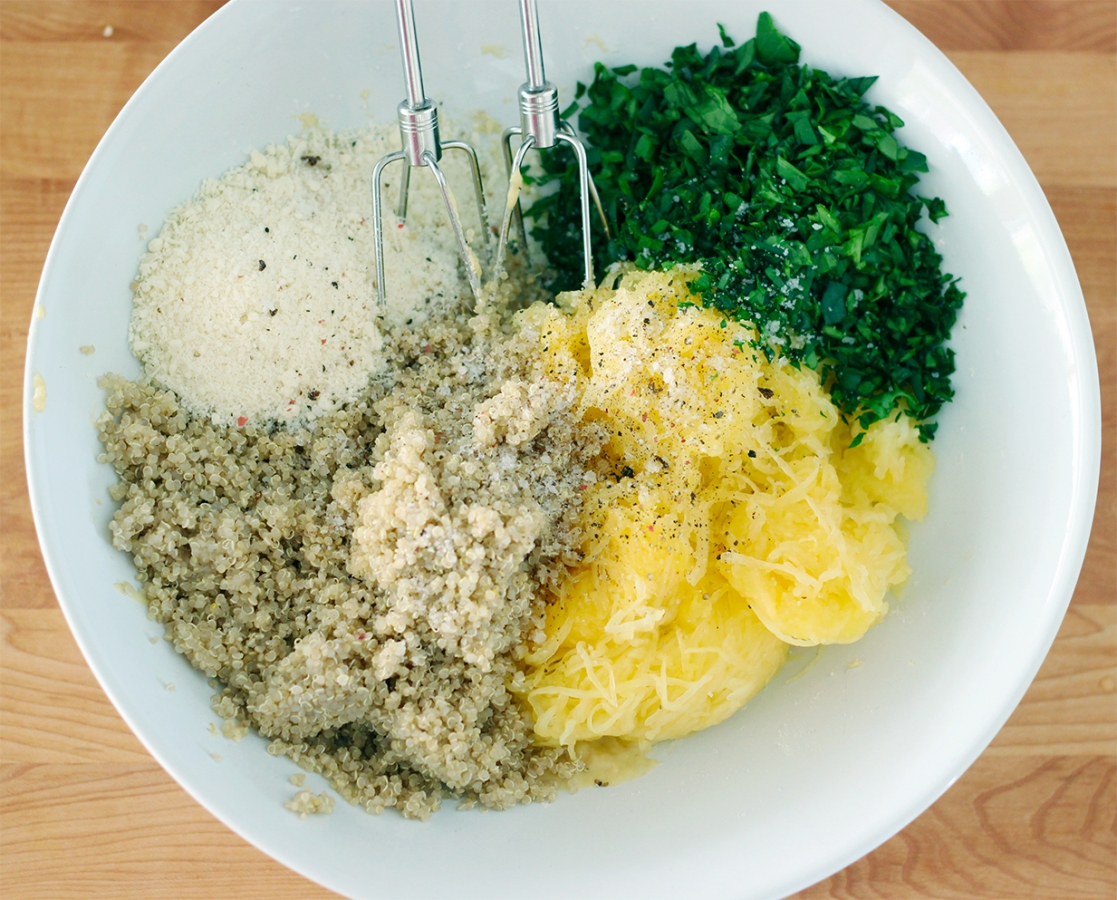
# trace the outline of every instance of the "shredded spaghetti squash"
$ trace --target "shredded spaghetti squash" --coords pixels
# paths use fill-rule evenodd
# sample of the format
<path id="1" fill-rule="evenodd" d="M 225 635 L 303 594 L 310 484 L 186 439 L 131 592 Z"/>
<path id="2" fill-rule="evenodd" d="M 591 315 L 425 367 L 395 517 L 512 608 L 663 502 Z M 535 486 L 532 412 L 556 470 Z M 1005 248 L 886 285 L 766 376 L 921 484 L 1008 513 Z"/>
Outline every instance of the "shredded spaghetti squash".
<path id="1" fill-rule="evenodd" d="M 755 333 L 712 310 L 685 305 L 687 271 L 626 274 L 618 287 L 567 295 L 567 308 L 535 307 L 522 314 L 521 327 L 537 334 L 542 368 L 552 377 L 577 380 L 581 421 L 607 435 L 580 513 L 581 561 L 549 587 L 544 635 L 530 647 L 516 691 L 533 711 L 537 740 L 567 746 L 608 736 L 646 742 L 679 737 L 726 719 L 767 683 L 785 660 L 789 645 L 855 641 L 887 611 L 886 593 L 909 575 L 896 516 L 922 517 L 933 457 L 907 417 L 874 423 L 852 450 L 851 433 L 813 370 L 795 367 L 784 358 L 768 359 L 748 346 Z"/>

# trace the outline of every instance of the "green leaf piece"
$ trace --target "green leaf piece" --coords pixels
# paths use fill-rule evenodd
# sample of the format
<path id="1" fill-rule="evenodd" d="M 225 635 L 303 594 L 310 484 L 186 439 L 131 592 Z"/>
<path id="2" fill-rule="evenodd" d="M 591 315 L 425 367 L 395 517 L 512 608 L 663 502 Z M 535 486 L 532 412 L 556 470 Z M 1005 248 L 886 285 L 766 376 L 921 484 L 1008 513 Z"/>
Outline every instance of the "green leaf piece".
<path id="1" fill-rule="evenodd" d="M 777 171 L 779 176 L 783 179 L 796 191 L 803 191 L 807 186 L 809 182 L 809 178 L 802 172 L 793 165 L 781 157 L 777 157 Z"/>
<path id="2" fill-rule="evenodd" d="M 701 102 L 688 107 L 685 114 L 709 134 L 733 134 L 740 129 L 736 113 L 723 91 L 713 87 L 707 87 L 704 98 Z"/>
<path id="3" fill-rule="evenodd" d="M 823 320 L 826 325 L 833 325 L 841 322 L 847 314 L 845 299 L 848 287 L 840 282 L 830 281 L 822 295 L 822 308 Z"/>
<path id="4" fill-rule="evenodd" d="M 797 63 L 799 56 L 800 46 L 778 31 L 770 14 L 766 12 L 762 12 L 759 17 L 756 38 L 756 53 L 760 61 L 766 65 L 782 64 L 786 65 Z"/>

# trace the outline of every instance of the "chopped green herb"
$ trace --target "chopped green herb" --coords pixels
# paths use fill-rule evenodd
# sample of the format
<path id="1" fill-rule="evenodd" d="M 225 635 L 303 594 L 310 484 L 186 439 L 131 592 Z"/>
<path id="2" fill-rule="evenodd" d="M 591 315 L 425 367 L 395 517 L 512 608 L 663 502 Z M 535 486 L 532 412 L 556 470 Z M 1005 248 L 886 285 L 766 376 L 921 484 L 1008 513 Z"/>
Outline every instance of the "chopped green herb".
<path id="1" fill-rule="evenodd" d="M 800 45 L 778 32 L 770 15 L 761 13 L 755 38 L 739 45 L 719 26 L 720 43 L 703 56 L 695 44 L 676 48 L 664 69 L 596 66 L 592 84 L 577 86 L 578 125 L 589 140 L 588 158 L 613 236 L 609 240 L 595 219 L 595 260 L 600 272 L 612 261 L 629 260 L 643 270 L 699 262 L 703 272 L 690 286 L 702 304 L 757 327 L 760 336 L 753 347 L 819 369 L 842 413 L 865 427 L 898 408 L 917 419 L 925 440 L 934 434 L 931 418 L 952 395 L 953 352 L 945 346 L 964 296 L 928 237 L 916 227 L 924 212 L 933 223 L 947 214 L 943 200 L 912 195 L 927 157 L 900 144 L 893 132 L 904 124 L 896 115 L 862 98 L 876 78 L 837 78 L 798 63 Z M 554 290 L 580 282 L 581 240 L 579 209 L 568 198 L 577 191 L 577 171 L 567 151 L 555 150 L 542 154 L 542 173 L 524 179 L 530 183 L 560 182 L 561 191 L 537 198 L 527 213 L 555 271 Z"/>

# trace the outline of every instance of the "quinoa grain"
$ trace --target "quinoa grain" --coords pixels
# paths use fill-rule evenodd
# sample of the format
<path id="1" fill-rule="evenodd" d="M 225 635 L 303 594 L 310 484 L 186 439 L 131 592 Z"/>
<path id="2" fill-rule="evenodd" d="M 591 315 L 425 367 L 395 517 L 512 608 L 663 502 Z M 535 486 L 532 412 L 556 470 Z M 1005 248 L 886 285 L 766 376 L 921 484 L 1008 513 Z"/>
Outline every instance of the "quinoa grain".
<path id="1" fill-rule="evenodd" d="M 547 380 L 532 362 L 533 339 L 518 334 L 506 315 L 490 311 L 472 318 L 441 316 L 384 335 L 391 378 L 377 380 L 364 396 L 306 425 L 221 425 L 184 407 L 174 393 L 151 382 L 105 377 L 106 411 L 98 423 L 103 455 L 120 476 L 111 494 L 120 505 L 111 525 L 113 544 L 132 555 L 151 617 L 162 623 L 175 649 L 220 686 L 212 701 L 225 735 L 239 739 L 251 726 L 270 740 L 268 752 L 289 757 L 305 770 L 322 774 L 346 800 L 376 814 L 391 807 L 408 817 L 426 819 L 448 794 L 464 804 L 498 808 L 551 798 L 580 766 L 566 750 L 536 745 L 531 716 L 508 689 L 518 678 L 517 655 L 545 621 L 538 586 L 573 559 L 575 520 L 587 461 L 598 449 L 591 436 L 572 431 L 573 385 Z M 286 806 L 301 815 L 332 810 L 333 799 L 302 790 Z"/>

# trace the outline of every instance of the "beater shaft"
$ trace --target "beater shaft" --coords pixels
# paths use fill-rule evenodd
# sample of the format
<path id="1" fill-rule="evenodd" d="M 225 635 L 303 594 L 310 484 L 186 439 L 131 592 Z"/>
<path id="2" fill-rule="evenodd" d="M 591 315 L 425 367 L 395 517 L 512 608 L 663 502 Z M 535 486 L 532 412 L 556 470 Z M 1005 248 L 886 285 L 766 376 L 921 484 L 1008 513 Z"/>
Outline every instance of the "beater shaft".
<path id="1" fill-rule="evenodd" d="M 527 80 L 519 89 L 520 126 L 507 128 L 502 135 L 502 145 L 510 181 L 514 180 L 519 172 L 528 148 L 549 149 L 560 143 L 568 144 L 574 150 L 579 170 L 579 182 L 582 217 L 584 264 L 584 288 L 594 285 L 589 204 L 592 196 L 608 235 L 608 224 L 589 171 L 584 147 L 571 126 L 560 118 L 557 86 L 546 80 L 539 25 L 537 0 L 520 0 L 520 14 Z M 527 254 L 527 239 L 521 205 L 517 196 L 514 203 L 508 203 L 502 222 L 496 265 L 498 269 L 503 258 L 510 222 L 515 220 L 522 253 Z M 511 138 L 518 134 L 522 141 L 514 157 L 511 148 Z"/>
<path id="2" fill-rule="evenodd" d="M 426 104 L 414 18 L 413 6 L 410 0 L 397 0 L 397 22 L 400 39 L 401 55 L 407 92 L 407 101 L 412 108 L 418 108 Z"/>
<path id="3" fill-rule="evenodd" d="M 396 9 L 407 98 L 398 105 L 397 113 L 402 149 L 386 155 L 379 160 L 373 170 L 372 197 L 378 303 L 382 310 L 386 296 L 382 214 L 383 210 L 381 177 L 387 165 L 398 160 L 407 162 L 401 182 L 398 216 L 401 226 L 406 219 L 411 168 L 428 167 L 436 179 L 458 244 L 461 257 L 474 297 L 480 299 L 482 269 L 477 257 L 469 247 L 452 194 L 440 165 L 444 149 L 465 152 L 470 167 L 483 240 L 487 249 L 489 242 L 489 229 L 477 155 L 470 145 L 461 141 L 440 142 L 437 106 L 425 96 L 414 17 L 413 0 L 397 0 Z"/>
<path id="4" fill-rule="evenodd" d="M 521 27 L 525 57 L 525 64 L 527 75 L 527 85 L 533 89 L 542 88 L 546 83 L 541 40 L 539 28 L 537 3 L 533 0 L 521 0 L 520 6 L 521 14 Z"/>

